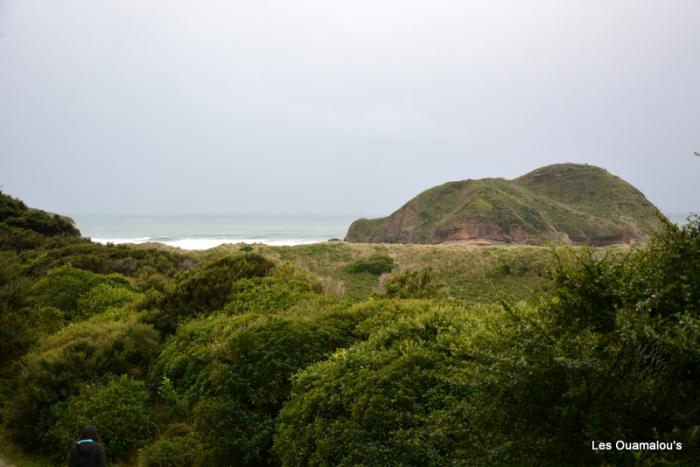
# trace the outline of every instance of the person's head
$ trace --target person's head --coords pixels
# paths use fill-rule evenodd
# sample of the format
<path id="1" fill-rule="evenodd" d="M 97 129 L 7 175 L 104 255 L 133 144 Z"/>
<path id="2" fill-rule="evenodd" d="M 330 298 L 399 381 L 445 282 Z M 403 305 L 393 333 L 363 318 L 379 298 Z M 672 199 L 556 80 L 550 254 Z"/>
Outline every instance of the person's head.
<path id="1" fill-rule="evenodd" d="M 91 425 L 86 425 L 83 429 L 80 436 L 80 439 L 91 439 L 96 442 L 101 442 L 100 437 L 95 426 Z"/>

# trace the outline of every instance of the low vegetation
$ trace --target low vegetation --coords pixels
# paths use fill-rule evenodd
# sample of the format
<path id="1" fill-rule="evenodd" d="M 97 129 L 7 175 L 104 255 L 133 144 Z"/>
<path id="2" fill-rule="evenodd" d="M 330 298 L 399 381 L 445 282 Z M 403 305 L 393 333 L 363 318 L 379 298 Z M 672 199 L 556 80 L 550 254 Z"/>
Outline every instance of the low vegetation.
<path id="1" fill-rule="evenodd" d="M 347 266 L 347 271 L 351 273 L 360 273 L 365 272 L 376 275 L 379 275 L 390 272 L 395 269 L 397 265 L 393 258 L 386 254 L 376 253 L 369 257 L 357 260 Z"/>
<path id="2" fill-rule="evenodd" d="M 700 218 L 681 228 L 668 224 L 644 246 L 603 248 L 481 247 L 458 245 L 380 245 L 333 242 L 292 247 L 226 246 L 203 252 L 184 252 L 166 247 L 96 245 L 79 236 L 68 219 L 31 209 L 3 194 L 0 200 L 0 430 L 3 456 L 23 465 L 62 465 L 83 423 L 98 425 L 110 460 L 115 465 L 149 466 L 304 465 L 692 465 L 700 462 L 698 373 L 700 369 Z M 617 440 L 682 443 L 682 450 L 593 451 L 591 441 Z"/>

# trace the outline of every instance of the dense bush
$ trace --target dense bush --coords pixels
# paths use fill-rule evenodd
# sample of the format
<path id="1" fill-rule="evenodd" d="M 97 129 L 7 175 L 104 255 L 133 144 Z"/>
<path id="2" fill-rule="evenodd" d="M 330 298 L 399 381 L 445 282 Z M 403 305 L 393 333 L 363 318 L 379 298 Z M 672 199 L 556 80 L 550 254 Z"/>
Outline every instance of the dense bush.
<path id="1" fill-rule="evenodd" d="M 42 235 L 29 229 L 11 227 L 6 224 L 0 222 L 0 250 L 11 250 L 18 251 L 35 249 L 41 246 L 44 242 L 46 238 Z"/>
<path id="2" fill-rule="evenodd" d="M 298 370 L 313 362 L 320 360 L 344 343 L 345 339 L 336 329 L 297 319 L 270 318 L 248 314 L 231 317 L 220 315 L 197 319 L 183 325 L 166 345 L 153 370 L 153 380 L 160 381 L 166 376 L 176 394 L 173 398 L 191 415 L 191 419 L 202 441 L 207 445 L 205 465 L 249 465 L 274 462 L 271 451 L 275 417 L 283 402 L 288 398 L 290 385 L 289 378 Z"/>
<path id="3" fill-rule="evenodd" d="M 87 312 L 91 301 L 98 300 L 99 289 L 93 298 L 85 297 L 82 311 L 79 301 L 95 287 L 101 285 L 118 288 L 125 291 L 129 290 L 131 286 L 127 278 L 118 274 L 106 275 L 101 275 L 66 265 L 57 268 L 51 271 L 44 277 L 36 283 L 34 289 L 38 302 L 42 305 L 56 308 L 63 311 L 67 321 L 84 316 L 81 312 Z M 124 300 L 116 300 L 121 303 Z"/>
<path id="4" fill-rule="evenodd" d="M 203 313 L 209 313 L 221 309 L 226 303 L 231 293 L 234 283 L 240 279 L 266 276 L 274 264 L 260 255 L 250 253 L 232 256 L 225 256 L 215 260 L 201 264 L 179 275 L 172 286 L 166 292 L 161 304 L 162 311 L 157 322 L 159 328 L 169 331 L 173 331 L 179 322 Z"/>
<path id="5" fill-rule="evenodd" d="M 700 216 L 696 215 L 689 218 L 689 222 L 681 229 L 672 224 L 665 223 L 663 234 L 652 239 L 648 246 L 640 251 L 633 268 L 625 278 L 627 284 L 626 293 L 644 302 L 644 310 L 653 316 L 669 316 L 684 310 L 696 316 L 700 315 Z"/>
<path id="6" fill-rule="evenodd" d="M 168 427 L 168 429 L 152 443 L 143 448 L 139 452 L 139 467 L 190 467 L 202 465 L 201 462 L 203 447 L 192 428 L 185 424 L 177 423 Z"/>
<path id="7" fill-rule="evenodd" d="M 59 329 L 64 324 L 64 316 L 60 310 L 36 303 L 32 288 L 32 280 L 24 274 L 24 268 L 19 256 L 12 252 L 0 252 L 0 383 L 16 374 L 16 366 L 21 356 L 26 353 L 37 340 L 46 335 Z M 8 388 L 6 384 L 0 384 L 0 391 L 4 392 Z"/>
<path id="8" fill-rule="evenodd" d="M 602 257 L 592 250 L 584 249 L 579 251 L 571 250 L 557 252 L 552 277 L 555 286 L 552 292 L 549 310 L 557 326 L 581 328 L 590 327 L 597 331 L 611 331 L 614 327 L 617 310 L 623 305 L 623 284 L 626 279 L 631 258 L 622 254 L 611 257 L 607 254 Z"/>
<path id="9" fill-rule="evenodd" d="M 35 292 L 40 303 L 47 306 L 51 306 L 70 313 L 75 312 L 77 308 L 77 302 L 81 295 L 89 291 L 95 285 L 96 274 L 66 265 L 53 270 L 35 285 Z"/>
<path id="10" fill-rule="evenodd" d="M 105 384 L 90 384 L 83 387 L 78 395 L 72 396 L 64 403 L 57 404 L 52 411 L 56 421 L 50 432 L 54 442 L 55 452 L 60 453 L 68 451 L 83 427 L 89 424 L 97 426 L 105 446 L 105 451 L 108 457 L 114 459 L 123 458 L 146 441 L 150 430 L 150 413 L 148 405 L 149 395 L 143 382 L 124 376 L 110 380 Z"/>
<path id="11" fill-rule="evenodd" d="M 277 266 L 254 252 L 186 254 L 163 248 L 97 245 L 51 226 L 67 220 L 29 209 L 19 201 L 0 195 L 0 275 L 0 422 L 26 451 L 40 451 L 62 460 L 83 423 L 98 424 L 112 458 L 132 462 L 139 446 L 139 465 L 414 465 L 611 465 L 700 464 L 698 375 L 700 371 L 700 218 L 681 229 L 669 224 L 648 245 L 623 248 L 555 250 L 546 296 L 530 295 L 530 303 L 475 305 L 445 299 L 446 291 L 430 269 L 391 272 L 382 276 L 380 293 L 360 304 L 330 296 L 328 282 L 288 263 Z M 480 286 L 517 282 L 527 288 L 521 276 L 540 274 L 542 250 L 491 248 L 470 256 L 451 257 L 451 246 L 440 257 L 425 249 L 415 259 L 437 265 L 456 297 L 481 298 Z M 349 282 L 349 298 L 365 297 L 378 281 L 371 275 L 395 269 L 390 256 L 378 253 L 344 267 L 354 259 L 348 246 L 320 244 L 293 248 L 254 248 L 340 275 Z M 591 440 L 683 442 L 683 451 L 605 452 L 591 450 Z M 478 267 L 462 267 L 465 258 L 489 257 Z M 172 334 L 161 348 L 159 334 L 147 321 Z"/>
<path id="12" fill-rule="evenodd" d="M 411 318 L 426 312 L 432 308 L 435 304 L 430 300 L 402 299 L 385 299 L 373 298 L 354 305 L 345 314 L 351 319 L 353 324 L 351 332 L 358 340 L 365 340 L 373 333 L 400 319 Z"/>
<path id="13" fill-rule="evenodd" d="M 597 256 L 586 252 L 571 255 L 558 262 L 553 297 L 542 305 L 544 321 L 539 330 L 532 328 L 515 342 L 522 350 L 531 372 L 535 364 L 560 383 L 541 388 L 540 395 L 557 401 L 557 418 L 549 417 L 550 424 L 539 423 L 546 431 L 561 433 L 557 438 L 558 446 L 568 446 L 569 455 L 585 456 L 585 449 L 571 449 L 579 438 L 601 439 L 613 433 L 617 439 L 675 440 L 684 443 L 684 457 L 698 456 L 699 444 L 694 434 L 698 423 L 691 414 L 700 412 L 700 401 L 693 375 L 700 373 L 700 269 L 697 261 L 700 257 L 700 223 L 697 218 L 682 229 L 667 223 L 663 232 L 644 248 L 633 252 L 624 259 L 614 255 Z M 537 385 L 534 378 L 524 380 L 524 387 L 533 392 Z M 648 462 L 671 458 L 679 453 L 662 453 Z M 619 454 L 613 462 L 630 461 L 629 455 Z M 521 364 L 514 360 L 512 365 L 518 373 Z M 539 343 L 525 348 L 524 343 L 535 341 Z M 547 361 L 533 355 L 547 355 Z"/>
<path id="14" fill-rule="evenodd" d="M 22 275 L 21 264 L 15 254 L 9 252 L 0 254 L 0 379 L 9 376 L 10 368 L 13 362 L 24 353 L 35 340 L 33 311 L 30 307 L 31 303 L 29 296 L 31 281 Z"/>
<path id="15" fill-rule="evenodd" d="M 151 359 L 158 350 L 158 334 L 151 326 L 138 322 L 134 317 L 117 321 L 91 320 L 73 324 L 43 340 L 22 359 L 11 399 L 6 404 L 6 421 L 18 442 L 29 448 L 42 447 L 36 442 L 46 439 L 54 421 L 51 409 L 57 403 L 64 402 L 71 396 L 76 395 L 82 386 L 109 376 L 126 374 L 137 377 L 144 375 Z"/>
<path id="16" fill-rule="evenodd" d="M 432 268 L 427 268 L 418 270 L 409 270 L 384 276 L 382 281 L 380 294 L 387 297 L 396 298 L 433 299 L 445 297 L 447 294 L 445 286 L 440 282 L 436 278 Z"/>
<path id="17" fill-rule="evenodd" d="M 501 262 L 495 266 L 486 274 L 488 278 L 492 279 L 496 279 L 507 276 L 511 275 L 513 273 L 513 269 L 509 264 L 505 262 Z"/>
<path id="18" fill-rule="evenodd" d="M 87 292 L 81 295 L 78 300 L 77 309 L 79 316 L 86 317 L 103 312 L 111 308 L 119 308 L 140 299 L 141 295 L 132 290 L 130 287 L 121 286 L 117 286 L 107 283 L 101 283 L 92 288 Z"/>
<path id="19" fill-rule="evenodd" d="M 18 216 L 6 219 L 5 223 L 10 226 L 31 230 L 46 236 L 60 235 L 71 236 L 78 236 L 79 232 L 70 220 L 55 214 L 52 215 L 42 211 L 31 209 Z"/>
<path id="20" fill-rule="evenodd" d="M 4 194 L 0 191 L 0 222 L 12 227 L 30 230 L 46 236 L 60 235 L 71 236 L 79 236 L 80 232 L 76 229 L 71 220 L 56 214 L 52 214 L 36 209 L 29 208 L 21 201 Z"/>
<path id="21" fill-rule="evenodd" d="M 600 255 L 586 250 L 560 255 L 553 272 L 554 290 L 537 307 L 507 306 L 505 312 L 438 310 L 395 321 L 370 333 L 370 340 L 334 354 L 329 360 L 314 365 L 295 375 L 292 399 L 285 405 L 278 419 L 275 448 L 285 465 L 477 464 L 513 465 L 660 464 L 679 461 L 691 464 L 700 462 L 697 417 L 700 407 L 696 379 L 700 369 L 700 317 L 698 313 L 698 254 L 700 231 L 697 221 L 680 230 L 671 225 L 647 247 L 624 255 Z M 657 441 L 683 444 L 682 451 L 594 451 L 589 444 L 594 440 Z"/>
<path id="22" fill-rule="evenodd" d="M 157 248 L 138 245 L 104 245 L 92 242 L 88 239 L 80 237 L 78 232 L 68 233 L 52 233 L 41 227 L 42 234 L 30 228 L 37 227 L 36 223 L 15 222 L 20 218 L 24 219 L 25 215 L 21 213 L 20 217 L 6 217 L 0 220 L 0 250 L 15 250 L 23 255 L 28 273 L 35 277 L 41 277 L 51 270 L 64 265 L 71 265 L 77 268 L 103 274 L 119 273 L 128 276 L 134 276 L 149 268 L 170 278 L 178 272 L 190 268 L 194 263 L 188 254 L 165 248 Z M 49 219 L 49 223 L 64 222 L 72 226 L 72 221 L 36 210 L 30 210 L 32 214 L 27 214 L 31 219 L 42 218 Z M 3 200 L 10 198 L 0 194 L 0 213 L 8 206 Z M 22 212 L 28 208 L 17 208 Z M 9 208 L 11 215 L 14 208 Z M 18 205 L 23 203 L 15 200 Z"/>
<path id="23" fill-rule="evenodd" d="M 366 258 L 360 259 L 347 266 L 347 271 L 351 273 L 361 273 L 366 272 L 375 275 L 380 275 L 384 273 L 388 273 L 395 269 L 397 265 L 393 258 L 386 254 L 376 253 Z"/>
<path id="24" fill-rule="evenodd" d="M 473 344 L 470 337 L 485 326 L 486 318 L 464 311 L 435 309 L 412 318 L 400 319 L 372 336 L 368 341 L 337 352 L 327 361 L 319 363 L 297 374 L 294 379 L 293 398 L 284 407 L 279 417 L 275 448 L 284 465 L 444 465 L 470 462 L 478 450 L 477 433 L 470 432 L 471 419 L 463 419 L 463 406 L 474 391 L 472 379 L 464 374 L 471 364 L 467 357 Z"/>
<path id="25" fill-rule="evenodd" d="M 241 314 L 249 312 L 272 313 L 280 313 L 301 301 L 316 298 L 321 291 L 321 285 L 309 272 L 296 268 L 289 263 L 285 263 L 272 269 L 268 276 L 260 278 L 244 279 L 239 280 L 233 284 L 228 302 L 223 311 L 229 314 Z"/>

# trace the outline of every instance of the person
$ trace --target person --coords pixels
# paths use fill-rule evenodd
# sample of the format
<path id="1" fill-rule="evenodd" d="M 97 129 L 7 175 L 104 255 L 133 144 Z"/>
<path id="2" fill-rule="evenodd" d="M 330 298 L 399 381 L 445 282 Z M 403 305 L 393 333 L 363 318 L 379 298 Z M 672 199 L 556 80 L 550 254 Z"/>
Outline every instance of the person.
<path id="1" fill-rule="evenodd" d="M 81 432 L 80 438 L 71 449 L 69 457 L 69 467 L 106 467 L 106 456 L 99 435 L 95 426 L 90 425 L 86 425 Z"/>

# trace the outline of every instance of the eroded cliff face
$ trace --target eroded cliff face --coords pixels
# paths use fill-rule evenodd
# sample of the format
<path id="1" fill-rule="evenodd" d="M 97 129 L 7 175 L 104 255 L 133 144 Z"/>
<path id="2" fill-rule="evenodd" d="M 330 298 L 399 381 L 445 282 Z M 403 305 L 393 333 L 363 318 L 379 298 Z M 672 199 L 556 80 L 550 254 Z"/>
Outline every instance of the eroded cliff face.
<path id="1" fill-rule="evenodd" d="M 407 216 L 399 215 L 387 217 L 385 223 L 368 237 L 354 236 L 352 226 L 344 241 L 374 243 L 424 243 L 428 244 L 451 243 L 459 243 L 479 245 L 512 244 L 525 244 L 536 245 L 551 242 L 578 245 L 605 246 L 617 244 L 629 244 L 646 242 L 650 236 L 631 233 L 626 230 L 614 232 L 604 228 L 591 233 L 586 233 L 579 229 L 575 229 L 571 232 L 560 232 L 551 227 L 539 232 L 528 231 L 523 225 L 514 224 L 504 229 L 491 220 L 483 219 L 469 219 L 443 227 L 437 228 L 426 237 L 419 234 L 421 224 L 418 217 L 414 213 Z"/>
<path id="2" fill-rule="evenodd" d="M 416 243 L 420 242 L 419 233 L 418 229 L 422 225 L 422 221 L 420 217 L 416 212 L 409 208 L 395 213 L 388 217 L 384 223 L 376 230 L 372 236 L 372 242 L 397 243 Z"/>
<path id="3" fill-rule="evenodd" d="M 386 218 L 358 220 L 351 225 L 345 240 L 353 242 L 386 243 L 441 243 L 454 242 L 483 245 L 494 244 L 542 244 L 554 242 L 600 246 L 623 243 L 645 242 L 659 225 L 658 210 L 635 188 L 600 168 L 573 164 L 560 164 L 542 168 L 515 180 L 491 179 L 452 182 L 426 191 Z"/>
<path id="4" fill-rule="evenodd" d="M 492 220 L 484 219 L 465 219 L 464 221 L 452 224 L 447 227 L 437 228 L 430 238 L 430 243 L 437 243 L 454 242 L 486 245 L 490 244 L 513 243 L 520 243 L 524 244 L 533 243 L 538 243 L 542 237 L 555 240 L 557 236 L 556 232 L 550 229 L 534 235 L 526 230 L 522 225 L 515 224 L 502 228 Z"/>

